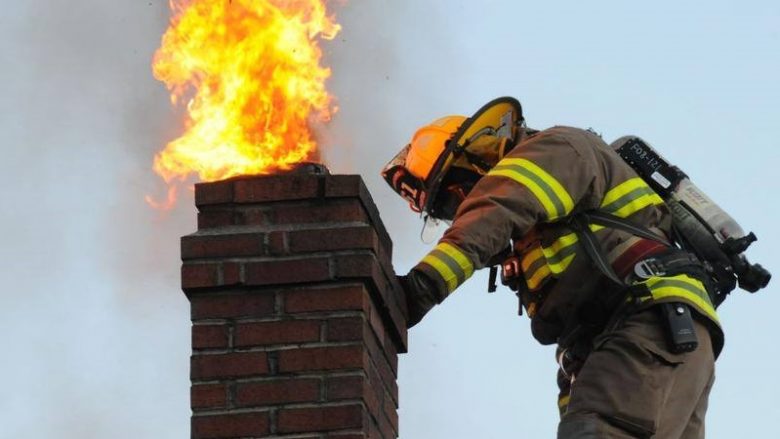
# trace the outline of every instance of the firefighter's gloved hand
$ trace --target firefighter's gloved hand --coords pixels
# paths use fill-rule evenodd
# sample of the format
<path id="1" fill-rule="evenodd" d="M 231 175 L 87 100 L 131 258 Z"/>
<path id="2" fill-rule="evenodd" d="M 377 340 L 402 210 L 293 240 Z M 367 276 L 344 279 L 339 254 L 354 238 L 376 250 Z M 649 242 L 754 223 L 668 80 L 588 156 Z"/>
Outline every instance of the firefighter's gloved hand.
<path id="1" fill-rule="evenodd" d="M 419 323 L 426 313 L 437 304 L 441 302 L 441 300 L 436 293 L 432 283 L 422 273 L 412 270 L 405 276 L 398 276 L 398 280 L 402 287 L 405 295 L 409 318 L 407 322 L 407 328 L 410 328 Z"/>

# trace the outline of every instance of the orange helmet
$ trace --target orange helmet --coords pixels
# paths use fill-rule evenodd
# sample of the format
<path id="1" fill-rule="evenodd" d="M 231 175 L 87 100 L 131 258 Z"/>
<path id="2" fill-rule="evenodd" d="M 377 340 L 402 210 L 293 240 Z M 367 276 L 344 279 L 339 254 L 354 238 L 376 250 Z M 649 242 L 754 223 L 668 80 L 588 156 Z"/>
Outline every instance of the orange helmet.
<path id="1" fill-rule="evenodd" d="M 416 177 L 422 180 L 427 180 L 437 161 L 444 153 L 447 143 L 454 135 L 463 122 L 467 119 L 465 116 L 445 116 L 417 130 L 412 138 L 409 151 L 406 157 L 405 165 L 407 170 Z"/>
<path id="2" fill-rule="evenodd" d="M 440 118 L 417 130 L 411 140 L 383 169 L 382 175 L 390 186 L 410 203 L 412 210 L 425 213 L 435 218 L 451 219 L 456 208 L 479 177 L 489 171 L 514 144 L 517 129 L 523 122 L 522 111 L 519 101 L 508 96 L 494 100 L 485 105 L 471 118 L 455 115 Z M 451 176 L 449 184 L 441 190 L 442 182 L 451 169 L 458 169 L 457 176 Z M 456 194 L 458 199 L 444 200 L 441 193 Z M 469 180 L 469 188 L 457 187 L 459 182 Z"/>

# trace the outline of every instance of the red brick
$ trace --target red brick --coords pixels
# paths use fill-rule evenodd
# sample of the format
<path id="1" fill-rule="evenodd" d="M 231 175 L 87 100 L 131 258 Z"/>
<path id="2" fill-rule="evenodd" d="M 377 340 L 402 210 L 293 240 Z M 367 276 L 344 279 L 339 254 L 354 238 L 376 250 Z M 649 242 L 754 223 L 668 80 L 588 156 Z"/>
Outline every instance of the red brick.
<path id="1" fill-rule="evenodd" d="M 243 281 L 241 277 L 241 267 L 240 263 L 232 262 L 225 262 L 222 267 L 223 271 L 223 275 L 222 286 L 233 286 L 243 284 Z"/>
<path id="2" fill-rule="evenodd" d="M 384 405 L 383 409 L 384 415 L 389 422 L 396 436 L 397 436 L 398 432 L 398 425 L 399 423 L 397 410 L 397 406 L 389 394 L 384 397 Z"/>
<path id="3" fill-rule="evenodd" d="M 326 197 L 356 197 L 360 196 L 363 183 L 360 175 L 331 175 L 326 178 L 325 185 L 325 193 Z"/>
<path id="4" fill-rule="evenodd" d="M 362 398 L 366 379 L 363 375 L 351 375 L 349 376 L 345 376 L 331 377 L 327 378 L 326 387 L 326 397 L 328 401 L 335 401 L 349 399 L 358 399 Z"/>
<path id="5" fill-rule="evenodd" d="M 241 324 L 236 327 L 235 332 L 235 346 L 240 347 L 269 345 L 285 343 L 297 343 L 314 342 L 319 341 L 320 335 L 321 321 L 317 320 L 286 320 L 288 321 L 266 322 Z"/>
<path id="6" fill-rule="evenodd" d="M 181 239 L 181 255 L 183 260 L 202 258 L 217 258 L 247 256 L 259 256 L 263 254 L 264 247 L 263 242 L 264 236 L 260 233 L 241 233 L 243 234 L 220 235 L 192 235 L 186 236 Z"/>
<path id="7" fill-rule="evenodd" d="M 194 295 L 190 297 L 191 305 L 191 316 L 192 320 L 220 318 L 257 317 L 269 315 L 274 313 L 274 298 L 273 294 L 265 293 L 240 293 L 242 294 L 219 295 Z"/>
<path id="8" fill-rule="evenodd" d="M 225 210 L 221 210 L 217 211 L 200 211 L 197 216 L 198 230 L 202 230 L 220 227 L 235 225 L 235 216 L 233 212 Z"/>
<path id="9" fill-rule="evenodd" d="M 255 177 L 254 178 L 237 180 L 234 183 L 234 195 L 233 200 L 237 203 L 250 203 L 317 198 L 319 190 L 319 179 L 317 176 L 305 175 L 279 175 L 275 176 Z"/>
<path id="10" fill-rule="evenodd" d="M 254 286 L 260 285 L 284 284 L 325 281 L 331 279 L 328 258 L 310 258 L 308 259 L 282 260 L 274 260 L 261 262 L 245 263 L 245 284 Z"/>
<path id="11" fill-rule="evenodd" d="M 335 370 L 360 369 L 364 366 L 365 352 L 363 346 L 343 346 L 339 347 L 304 348 L 291 350 L 284 350 L 279 352 L 279 372 L 292 372 L 326 370 Z"/>
<path id="12" fill-rule="evenodd" d="M 392 392 L 397 388 L 395 371 L 392 370 L 382 352 L 377 350 L 372 345 L 369 350 L 373 363 L 376 367 L 383 382 L 386 388 Z"/>
<path id="13" fill-rule="evenodd" d="M 266 352 L 242 352 L 240 353 L 232 353 L 213 355 L 194 355 L 191 359 L 191 380 L 202 380 L 263 375 L 269 372 Z"/>
<path id="14" fill-rule="evenodd" d="M 387 332 L 381 316 L 374 307 L 369 314 L 369 322 L 372 329 L 371 334 L 373 335 L 365 337 L 370 340 L 370 347 L 379 355 L 380 350 L 382 356 L 390 366 L 394 374 L 397 374 L 397 353 L 392 342 L 387 341 Z"/>
<path id="15" fill-rule="evenodd" d="M 359 226 L 357 227 L 349 227 L 309 230 L 305 230 L 290 232 L 288 236 L 289 244 L 289 252 L 296 253 L 358 249 L 372 249 L 378 253 L 378 237 L 371 227 L 365 226 Z"/>
<path id="16" fill-rule="evenodd" d="M 383 438 L 383 437 L 379 429 L 377 422 L 376 423 L 374 419 L 371 419 L 369 423 L 369 431 L 368 438 L 373 439 L 389 439 L 387 438 Z"/>
<path id="17" fill-rule="evenodd" d="M 182 285 L 182 289 L 187 290 L 187 289 L 219 286 L 219 264 L 184 264 L 181 269 Z"/>
<path id="18" fill-rule="evenodd" d="M 325 184 L 325 196 L 329 198 L 334 197 L 354 197 L 359 199 L 371 222 L 379 235 L 383 245 L 387 247 L 389 251 L 392 249 L 392 242 L 381 220 L 379 212 L 367 188 L 359 175 L 335 175 L 327 178 Z"/>
<path id="19" fill-rule="evenodd" d="M 376 308 L 372 307 L 369 314 L 368 319 L 369 324 L 374 334 L 377 338 L 380 344 L 384 348 L 385 338 L 387 332 L 385 328 L 384 322 L 382 320 L 382 315 L 378 312 L 377 312 Z"/>
<path id="20" fill-rule="evenodd" d="M 195 203 L 198 207 L 206 205 L 221 204 L 230 203 L 233 198 L 233 183 L 230 181 L 223 181 L 221 182 L 203 183 L 195 184 Z"/>
<path id="21" fill-rule="evenodd" d="M 351 317 L 347 318 L 332 319 L 328 321 L 327 338 L 328 341 L 361 341 L 364 337 L 364 320 L 359 317 Z"/>
<path id="22" fill-rule="evenodd" d="M 377 261 L 375 255 L 366 252 L 348 255 L 340 255 L 335 258 L 335 275 L 340 278 L 347 277 L 363 277 L 372 278 L 377 277 L 380 269 Z M 382 283 L 375 279 L 378 288 L 384 287 Z"/>
<path id="23" fill-rule="evenodd" d="M 223 384 L 207 384 L 203 385 L 193 385 L 191 388 L 191 407 L 194 409 L 210 409 L 223 408 L 227 406 L 227 387 Z"/>
<path id="24" fill-rule="evenodd" d="M 315 402 L 320 398 L 320 381 L 316 379 L 292 379 L 290 380 L 279 380 L 245 383 L 238 383 L 236 390 L 236 404 L 241 407 L 267 405 L 288 404 L 292 403 Z"/>
<path id="25" fill-rule="evenodd" d="M 397 283 L 394 272 L 386 273 L 373 253 L 363 251 L 359 253 L 335 256 L 333 262 L 335 279 L 351 279 L 367 281 L 373 286 L 379 295 L 382 307 L 382 312 L 386 313 L 392 323 L 386 330 L 392 333 L 394 339 L 405 352 L 406 348 L 406 320 L 402 313 L 400 301 L 403 301 L 400 291 L 396 290 Z M 393 277 L 391 281 L 388 276 Z"/>
<path id="26" fill-rule="evenodd" d="M 363 390 L 363 400 L 369 412 L 375 419 L 379 419 L 382 415 L 382 401 L 380 397 L 382 391 L 381 388 L 379 389 L 372 388 L 366 385 Z"/>
<path id="27" fill-rule="evenodd" d="M 194 325 L 192 328 L 192 345 L 193 349 L 224 348 L 228 348 L 228 329 L 227 325 Z"/>
<path id="28" fill-rule="evenodd" d="M 397 437 L 393 429 L 392 425 L 385 416 L 381 415 L 379 418 L 379 429 L 384 439 L 392 439 Z"/>
<path id="29" fill-rule="evenodd" d="M 269 223 L 267 216 L 266 208 L 249 208 L 245 210 L 237 211 L 235 220 L 236 224 L 250 226 L 257 225 L 267 226 Z"/>
<path id="30" fill-rule="evenodd" d="M 251 413 L 231 414 L 211 416 L 194 416 L 192 419 L 192 439 L 215 439 L 266 436 L 270 434 L 270 422 L 268 412 L 261 412 L 259 413 Z"/>
<path id="31" fill-rule="evenodd" d="M 282 255 L 288 253 L 286 242 L 287 240 L 286 236 L 286 232 L 278 231 L 273 231 L 268 236 L 267 251 L 269 255 Z"/>
<path id="32" fill-rule="evenodd" d="M 361 405 L 349 405 L 343 406 L 310 408 L 288 409 L 283 409 L 278 412 L 277 428 L 280 433 L 317 432 L 362 428 L 364 421 L 364 411 Z"/>
<path id="33" fill-rule="evenodd" d="M 316 224 L 346 222 L 367 222 L 368 218 L 359 200 L 357 199 L 348 199 L 344 200 L 330 200 L 326 203 L 320 202 L 310 202 L 306 204 L 288 205 L 282 205 L 276 206 L 268 212 L 269 221 L 274 224 Z"/>
<path id="34" fill-rule="evenodd" d="M 357 285 L 345 285 L 340 287 L 328 288 L 306 289 L 287 291 L 284 294 L 284 311 L 290 313 L 294 313 L 328 311 L 337 311 L 362 310 L 368 307 L 368 293 L 363 286 Z"/>
<path id="35" fill-rule="evenodd" d="M 376 364 L 372 361 L 370 361 L 366 371 L 371 389 L 375 392 L 376 398 L 382 402 L 386 391 L 389 393 L 394 403 L 398 403 L 398 386 L 396 381 L 394 380 L 390 382 L 385 381 L 378 371 Z"/>
<path id="36" fill-rule="evenodd" d="M 390 364 L 394 371 L 398 371 L 398 352 L 396 348 L 395 343 L 390 338 L 389 333 L 384 333 L 385 341 L 383 349 Z"/>

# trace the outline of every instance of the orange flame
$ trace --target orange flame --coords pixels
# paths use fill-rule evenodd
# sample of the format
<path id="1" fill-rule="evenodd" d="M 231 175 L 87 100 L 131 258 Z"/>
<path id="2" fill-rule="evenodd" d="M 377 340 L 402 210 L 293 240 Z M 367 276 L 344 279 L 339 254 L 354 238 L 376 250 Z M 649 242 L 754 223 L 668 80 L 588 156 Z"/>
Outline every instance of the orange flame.
<path id="1" fill-rule="evenodd" d="M 341 28 L 328 13 L 323 0 L 170 0 L 173 17 L 153 61 L 153 75 L 167 85 L 173 105 L 186 100 L 185 132 L 156 155 L 153 168 L 169 185 L 195 174 L 203 181 L 212 181 L 247 174 L 262 174 L 288 168 L 298 162 L 318 159 L 317 146 L 311 128 L 311 121 L 328 121 L 336 110 L 332 97 L 325 88 L 325 82 L 332 72 L 321 65 L 322 51 L 318 43 L 319 39 L 333 39 Z"/>

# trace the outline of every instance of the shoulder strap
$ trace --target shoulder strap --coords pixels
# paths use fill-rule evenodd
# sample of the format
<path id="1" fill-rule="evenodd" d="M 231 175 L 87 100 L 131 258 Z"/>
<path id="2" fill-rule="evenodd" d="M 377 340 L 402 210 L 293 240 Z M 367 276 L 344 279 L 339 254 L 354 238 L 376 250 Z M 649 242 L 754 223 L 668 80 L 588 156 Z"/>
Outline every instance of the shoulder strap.
<path id="1" fill-rule="evenodd" d="M 576 233 L 585 251 L 600 271 L 612 281 L 616 284 L 622 286 L 627 286 L 618 276 L 609 262 L 600 244 L 589 227 L 589 216 L 583 213 L 574 215 L 570 218 L 569 225 Z"/>
<path id="2" fill-rule="evenodd" d="M 658 242 L 666 246 L 671 247 L 670 242 L 643 226 L 634 223 L 625 219 L 606 212 L 593 210 L 593 211 L 583 212 L 579 214 L 587 224 L 595 224 L 610 228 L 618 229 L 640 237 Z"/>

